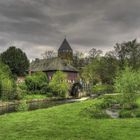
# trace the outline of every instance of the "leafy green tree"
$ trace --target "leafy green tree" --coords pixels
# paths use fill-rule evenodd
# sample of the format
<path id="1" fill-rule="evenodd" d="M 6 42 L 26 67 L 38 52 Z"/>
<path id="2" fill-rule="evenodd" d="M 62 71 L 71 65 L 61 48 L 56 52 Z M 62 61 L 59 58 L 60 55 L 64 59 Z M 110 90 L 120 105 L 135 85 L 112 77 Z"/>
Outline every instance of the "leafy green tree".
<path id="1" fill-rule="evenodd" d="M 138 69 L 140 66 L 140 43 L 138 43 L 136 39 L 133 40 L 125 43 L 125 44 L 127 48 L 127 54 L 128 62 L 129 66 L 130 66 L 134 69 Z"/>
<path id="2" fill-rule="evenodd" d="M 75 67 L 79 70 L 87 64 L 88 64 L 88 58 L 84 56 L 84 54 L 78 51 L 76 51 L 73 56 L 73 61 L 72 65 Z"/>
<path id="3" fill-rule="evenodd" d="M 128 67 L 127 66 L 124 70 L 119 73 L 115 80 L 115 87 L 116 91 L 122 94 L 122 98 L 124 107 L 128 107 L 129 108 L 134 106 L 132 105 L 135 105 L 136 98 L 136 94 L 140 91 L 140 71 L 135 71 Z"/>
<path id="4" fill-rule="evenodd" d="M 9 47 L 6 51 L 1 54 L 1 59 L 5 64 L 9 66 L 10 70 L 11 70 L 13 75 L 21 76 L 25 75 L 25 74 L 29 67 L 29 61 L 25 53 L 20 49 L 13 46 Z"/>
<path id="5" fill-rule="evenodd" d="M 114 53 L 116 57 L 116 58 L 119 62 L 119 65 L 121 69 L 123 68 L 126 63 L 127 59 L 127 48 L 125 44 L 126 43 L 120 43 L 122 44 L 116 43 L 116 45 L 114 47 L 115 51 L 114 49 Z"/>
<path id="6" fill-rule="evenodd" d="M 98 71 L 100 60 L 96 59 L 94 59 L 91 63 L 85 66 L 82 70 L 81 76 L 84 81 L 90 83 L 97 84 L 95 83 L 101 82 L 101 79 L 99 73 L 98 75 Z"/>
<path id="7" fill-rule="evenodd" d="M 64 73 L 60 71 L 57 71 L 53 76 L 51 82 L 50 80 L 49 86 L 52 91 L 59 96 L 63 97 L 67 97 L 68 95 L 69 89 L 70 87 L 68 82 L 67 81 L 67 75 Z"/>
<path id="8" fill-rule="evenodd" d="M 87 81 L 91 83 L 91 81 L 94 85 L 95 84 L 99 82 L 105 84 L 113 84 L 113 80 L 115 76 L 118 69 L 118 65 L 117 60 L 111 57 L 106 55 L 105 57 L 95 58 L 93 61 L 83 68 L 82 73 L 82 75 L 81 73 L 83 79 L 85 80 L 83 81 Z"/>
<path id="9" fill-rule="evenodd" d="M 1 62 L 0 63 L 0 98 L 4 100 L 10 100 L 15 98 L 16 96 L 16 85 L 14 79 L 13 80 L 11 72 L 9 68 L 9 67 Z"/>
<path id="10" fill-rule="evenodd" d="M 43 86 L 48 86 L 48 78 L 46 74 L 42 72 L 35 72 L 37 73 L 33 73 L 33 74 L 26 77 L 25 79 L 25 83 L 27 87 L 27 90 L 32 91 L 34 91 L 43 90 L 41 89 L 45 87 Z"/>
<path id="11" fill-rule="evenodd" d="M 117 43 L 114 48 L 115 49 L 114 51 L 114 55 L 119 62 L 120 69 L 123 69 L 125 65 L 126 64 L 127 64 L 134 69 L 139 69 L 140 67 L 140 42 L 139 44 L 135 38 L 134 40 L 126 42 L 124 42 L 120 44 Z"/>
<path id="12" fill-rule="evenodd" d="M 93 59 L 97 58 L 101 56 L 102 52 L 101 50 L 98 50 L 94 48 L 92 48 L 89 52 L 89 56 L 92 60 Z"/>
<path id="13" fill-rule="evenodd" d="M 114 78 L 115 77 L 117 72 L 119 68 L 118 65 L 118 61 L 115 59 L 111 57 L 106 55 L 106 56 L 101 58 L 100 61 L 99 67 L 98 67 L 97 71 L 98 75 L 100 75 L 101 82 L 104 84 L 113 84 Z"/>

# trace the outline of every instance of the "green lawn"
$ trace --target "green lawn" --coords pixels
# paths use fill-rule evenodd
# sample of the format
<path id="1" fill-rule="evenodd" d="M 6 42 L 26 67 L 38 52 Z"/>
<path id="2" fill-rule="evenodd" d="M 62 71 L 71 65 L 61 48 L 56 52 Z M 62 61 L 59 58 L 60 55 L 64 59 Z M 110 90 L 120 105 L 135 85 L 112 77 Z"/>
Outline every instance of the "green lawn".
<path id="1" fill-rule="evenodd" d="M 0 140 L 140 140 L 140 119 L 104 119 L 98 120 L 83 116 L 80 113 L 83 109 L 89 106 L 95 102 L 95 100 L 89 100 L 87 101 L 81 102 L 68 104 L 57 106 L 47 109 L 42 109 L 34 111 L 28 112 L 18 113 L 14 113 L 1 116 L 0 117 Z"/>

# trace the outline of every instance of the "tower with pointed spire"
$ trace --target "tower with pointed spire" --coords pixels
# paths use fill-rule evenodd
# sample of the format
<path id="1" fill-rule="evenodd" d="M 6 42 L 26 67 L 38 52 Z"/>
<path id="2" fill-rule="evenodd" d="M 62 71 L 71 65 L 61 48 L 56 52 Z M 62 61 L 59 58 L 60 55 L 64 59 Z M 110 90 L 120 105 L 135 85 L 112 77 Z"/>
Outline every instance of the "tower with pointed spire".
<path id="1" fill-rule="evenodd" d="M 66 38 L 65 38 L 62 43 L 58 50 L 58 57 L 65 60 L 71 61 L 73 58 L 73 51 Z"/>

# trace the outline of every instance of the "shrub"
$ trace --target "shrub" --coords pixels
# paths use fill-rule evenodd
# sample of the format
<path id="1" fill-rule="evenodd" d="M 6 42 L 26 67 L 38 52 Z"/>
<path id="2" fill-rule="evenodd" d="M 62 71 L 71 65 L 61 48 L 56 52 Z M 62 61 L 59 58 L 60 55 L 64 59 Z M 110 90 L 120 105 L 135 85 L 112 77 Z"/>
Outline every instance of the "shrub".
<path id="1" fill-rule="evenodd" d="M 111 93 L 113 92 L 113 86 L 111 85 L 96 85 L 92 87 L 92 92 L 96 94 L 100 94 Z"/>
<path id="2" fill-rule="evenodd" d="M 63 97 L 67 97 L 69 90 L 70 86 L 69 88 L 69 83 L 67 81 L 67 75 L 64 73 L 60 71 L 58 71 L 53 75 L 52 79 L 49 84 L 49 88 L 58 96 Z"/>
<path id="3" fill-rule="evenodd" d="M 45 94 L 47 95 L 45 96 L 49 97 L 53 97 L 54 96 L 53 93 L 49 92 Z"/>
<path id="4" fill-rule="evenodd" d="M 27 86 L 25 82 L 22 82 L 18 84 L 18 88 L 22 90 L 26 90 L 25 91 L 27 90 Z"/>
<path id="5" fill-rule="evenodd" d="M 51 90 L 48 85 L 48 83 L 44 83 L 42 86 L 41 91 L 39 91 L 43 94 L 45 94 L 51 91 Z"/>
<path id="6" fill-rule="evenodd" d="M 16 107 L 16 111 L 20 112 L 27 111 L 29 109 L 29 105 L 27 104 L 25 100 L 21 101 Z"/>
<path id="7" fill-rule="evenodd" d="M 40 90 L 45 86 L 43 85 L 48 86 L 48 78 L 46 74 L 42 72 L 38 72 L 31 75 L 32 76 L 27 76 L 25 79 L 25 83 L 27 87 L 27 90 L 32 91 L 36 91 Z"/>
<path id="8" fill-rule="evenodd" d="M 134 115 L 134 116 L 139 118 L 140 116 L 140 108 L 137 108 L 132 110 Z"/>
<path id="9" fill-rule="evenodd" d="M 119 113 L 119 117 L 122 118 L 129 118 L 136 117 L 140 117 L 140 109 L 138 108 L 136 109 L 131 110 L 133 109 L 129 110 L 131 109 L 122 109 Z"/>
<path id="10" fill-rule="evenodd" d="M 15 86 L 16 86 L 13 80 L 5 78 L 5 79 L 2 80 L 1 85 L 1 98 L 4 100 L 11 100 L 16 98 L 16 90 Z"/>
<path id="11" fill-rule="evenodd" d="M 19 100 L 24 99 L 24 97 L 25 97 L 27 93 L 25 91 L 21 90 L 18 89 L 16 92 L 16 99 Z"/>
<path id="12" fill-rule="evenodd" d="M 132 105 L 134 105 L 136 101 L 136 97 L 137 97 L 136 95 L 139 90 L 140 92 L 140 71 L 133 71 L 131 68 L 127 67 L 126 66 L 125 70 L 124 70 L 118 74 L 118 75 L 115 80 L 115 87 L 116 91 L 121 93 L 122 95 L 122 101 L 124 108 L 130 107 L 130 108 L 134 106 Z"/>
<path id="13" fill-rule="evenodd" d="M 100 103 L 98 104 L 97 102 L 97 104 L 89 107 L 85 109 L 83 113 L 87 115 L 87 113 L 90 117 L 98 119 L 107 118 L 111 117 L 105 112 L 106 111 L 100 108 Z M 98 107 L 98 105 L 99 105 L 99 106 Z"/>
<path id="14" fill-rule="evenodd" d="M 109 118 L 109 115 L 104 111 L 106 110 L 95 109 L 92 111 L 92 115 L 90 115 L 94 118 L 99 119 L 105 118 Z"/>
<path id="15" fill-rule="evenodd" d="M 133 103 L 129 104 L 125 102 L 126 103 L 122 103 L 122 108 L 124 109 L 131 110 L 139 107 L 138 106 L 136 103 Z"/>
<path id="16" fill-rule="evenodd" d="M 103 100 L 100 105 L 100 108 L 103 109 L 109 108 L 112 104 L 113 103 L 108 100 Z"/>
<path id="17" fill-rule="evenodd" d="M 120 104 L 121 103 L 121 99 L 120 96 L 105 96 L 104 98 L 104 102 L 106 102 L 113 105 L 114 104 Z"/>
<path id="18" fill-rule="evenodd" d="M 11 100 L 15 98 L 16 89 L 16 85 L 11 73 L 9 67 L 4 64 L 1 62 L 0 63 L 0 98 L 2 98 L 4 100 Z"/>
<path id="19" fill-rule="evenodd" d="M 135 115 L 135 117 L 140 117 L 140 109 L 138 109 L 134 111 Z"/>
<path id="20" fill-rule="evenodd" d="M 119 113 L 119 117 L 122 118 L 133 118 L 135 116 L 133 112 L 131 111 L 133 110 L 121 110 Z"/>
<path id="21" fill-rule="evenodd" d="M 110 116 L 106 113 L 105 109 L 107 108 L 103 101 L 103 99 L 99 100 L 89 107 L 83 110 L 82 113 L 82 114 L 87 116 L 87 115 L 93 118 L 99 119 L 106 118 L 110 118 Z"/>

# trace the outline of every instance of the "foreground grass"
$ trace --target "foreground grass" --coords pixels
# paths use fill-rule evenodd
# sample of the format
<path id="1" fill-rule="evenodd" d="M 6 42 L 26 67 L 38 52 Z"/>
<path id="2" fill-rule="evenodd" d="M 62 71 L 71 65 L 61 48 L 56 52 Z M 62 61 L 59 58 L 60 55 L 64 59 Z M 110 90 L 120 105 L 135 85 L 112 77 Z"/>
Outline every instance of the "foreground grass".
<path id="1" fill-rule="evenodd" d="M 83 109 L 93 104 L 94 104 L 95 100 L 89 100 L 87 101 L 62 105 L 54 107 L 47 109 L 43 109 L 29 112 L 21 113 L 14 113 L 1 116 L 0 117 L 0 140 L 139 140 L 140 138 L 140 119 L 105 119 L 99 120 L 83 116 L 80 113 Z"/>

